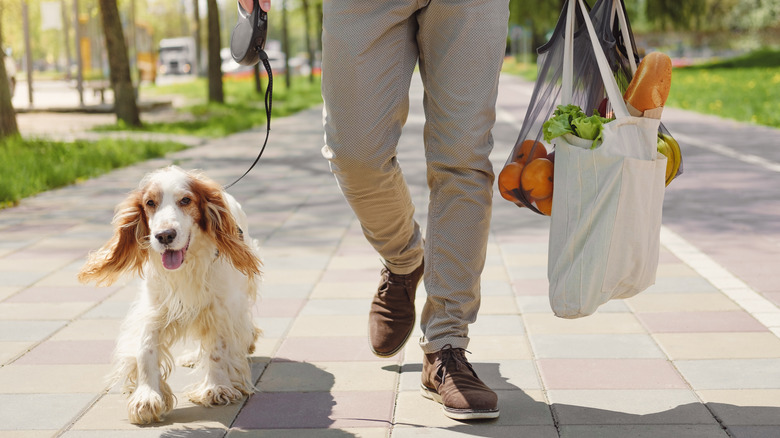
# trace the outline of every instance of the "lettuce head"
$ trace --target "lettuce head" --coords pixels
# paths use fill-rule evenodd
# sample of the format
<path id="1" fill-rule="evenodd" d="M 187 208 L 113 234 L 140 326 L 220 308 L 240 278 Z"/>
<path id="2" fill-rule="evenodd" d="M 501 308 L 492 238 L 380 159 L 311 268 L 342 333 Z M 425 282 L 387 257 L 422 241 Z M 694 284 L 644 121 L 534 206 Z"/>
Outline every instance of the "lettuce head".
<path id="1" fill-rule="evenodd" d="M 552 117 L 543 124 L 543 133 L 545 141 L 549 142 L 553 139 L 568 133 L 587 140 L 593 140 L 593 144 L 591 148 L 596 148 L 603 138 L 603 125 L 613 119 L 601 117 L 596 109 L 592 116 L 587 116 L 578 105 L 559 105 L 554 112 Z"/>

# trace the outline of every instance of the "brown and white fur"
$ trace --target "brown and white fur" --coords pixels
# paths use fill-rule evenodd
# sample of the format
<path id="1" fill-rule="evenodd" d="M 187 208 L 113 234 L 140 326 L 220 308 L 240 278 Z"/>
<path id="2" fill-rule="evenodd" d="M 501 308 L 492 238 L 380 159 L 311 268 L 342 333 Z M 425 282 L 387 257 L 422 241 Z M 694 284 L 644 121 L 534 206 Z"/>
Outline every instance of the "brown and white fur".
<path id="1" fill-rule="evenodd" d="M 198 342 L 198 350 L 185 360 L 202 368 L 206 377 L 186 394 L 193 402 L 207 406 L 231 404 L 254 390 L 247 353 L 252 353 L 259 332 L 253 324 L 251 310 L 257 294 L 261 263 L 256 242 L 248 234 L 247 219 L 239 203 L 216 183 L 200 174 L 172 166 L 148 174 L 127 198 L 117 206 L 113 222 L 115 233 L 102 248 L 92 253 L 78 275 L 79 281 L 110 285 L 124 273 L 135 273 L 143 279 L 140 293 L 123 324 L 115 352 L 115 368 L 111 380 L 122 382 L 124 392 L 129 393 L 128 413 L 131 423 L 142 424 L 160 421 L 174 406 L 175 398 L 166 380 L 174 365 L 170 349 L 175 342 L 189 338 Z"/>

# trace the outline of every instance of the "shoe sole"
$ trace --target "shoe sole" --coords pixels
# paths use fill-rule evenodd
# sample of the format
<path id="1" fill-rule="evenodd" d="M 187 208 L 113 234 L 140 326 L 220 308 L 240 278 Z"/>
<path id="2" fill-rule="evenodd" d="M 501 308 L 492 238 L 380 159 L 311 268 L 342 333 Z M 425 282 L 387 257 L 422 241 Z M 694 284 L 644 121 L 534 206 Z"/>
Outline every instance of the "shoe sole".
<path id="1" fill-rule="evenodd" d="M 456 409 L 454 408 L 450 408 L 444 405 L 440 395 L 435 391 L 421 384 L 421 395 L 442 405 L 442 410 L 447 417 L 457 420 L 470 420 L 493 419 L 498 418 L 500 413 L 498 408 L 491 410 Z"/>
<path id="2" fill-rule="evenodd" d="M 369 347 L 371 352 L 376 356 L 382 358 L 388 358 L 396 355 L 406 344 L 410 338 L 412 333 L 414 329 L 414 324 L 402 342 L 393 350 L 387 353 L 382 353 L 375 350 L 370 339 L 370 335 L 368 336 L 369 340 Z M 416 322 L 416 312 L 414 316 Z M 370 334 L 370 327 L 369 332 Z"/>

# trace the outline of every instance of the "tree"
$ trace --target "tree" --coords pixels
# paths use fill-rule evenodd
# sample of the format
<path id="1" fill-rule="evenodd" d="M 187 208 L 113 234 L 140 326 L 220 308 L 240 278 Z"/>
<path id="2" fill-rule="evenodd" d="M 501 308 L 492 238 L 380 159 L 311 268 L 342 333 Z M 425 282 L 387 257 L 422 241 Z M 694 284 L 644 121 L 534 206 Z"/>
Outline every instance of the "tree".
<path id="1" fill-rule="evenodd" d="M 9 137 L 19 135 L 18 126 L 16 120 L 16 114 L 12 104 L 9 86 L 9 82 L 5 66 L 4 58 L 5 54 L 0 50 L 0 140 Z M 3 47 L 2 19 L 4 2 L 0 0 L 0 48 Z"/>
<path id="2" fill-rule="evenodd" d="M 99 0 L 100 8 L 109 64 L 111 86 L 114 92 L 114 107 L 118 120 L 122 121 L 129 126 L 137 126 L 141 125 L 134 86 L 131 79 L 128 53 L 116 0 Z"/>
<path id="3" fill-rule="evenodd" d="M 652 0 L 645 3 L 646 7 L 645 12 L 648 20 L 662 29 L 675 28 L 687 29 L 692 28 L 701 28 L 702 19 L 706 14 L 708 0 Z"/>
<path id="4" fill-rule="evenodd" d="M 213 102 L 224 103 L 224 95 L 222 77 L 220 50 L 221 46 L 220 27 L 219 11 L 216 0 L 207 0 L 207 31 L 207 39 L 208 83 L 208 91 L 209 101 Z"/>
<path id="5" fill-rule="evenodd" d="M 523 26 L 531 31 L 532 39 L 532 47 L 537 48 L 547 41 L 547 35 L 554 27 L 563 8 L 563 4 L 566 0 L 512 0 L 510 3 L 510 23 L 516 25 Z"/>
<path id="6" fill-rule="evenodd" d="M 314 81 L 314 51 L 312 45 L 310 34 L 311 26 L 310 22 L 309 1 L 307 0 L 302 0 L 302 4 L 304 17 L 305 27 L 305 42 L 308 58 L 310 70 L 309 81 L 313 83 Z"/>
<path id="7" fill-rule="evenodd" d="M 195 29 L 194 34 L 196 49 L 196 71 L 199 76 L 203 76 L 202 71 L 202 62 L 201 55 L 202 49 L 201 26 L 200 18 L 199 1 L 197 0 L 193 0 L 193 16 L 195 23 Z"/>
<path id="8" fill-rule="evenodd" d="M 780 0 L 739 0 L 731 9 L 727 18 L 729 26 L 739 29 L 755 30 L 780 25 Z"/>
<path id="9" fill-rule="evenodd" d="M 291 55 L 291 51 L 288 28 L 288 19 L 287 0 L 282 0 L 282 50 L 285 54 L 284 58 L 285 84 L 288 90 L 291 88 L 291 74 L 289 66 L 289 59 Z"/>

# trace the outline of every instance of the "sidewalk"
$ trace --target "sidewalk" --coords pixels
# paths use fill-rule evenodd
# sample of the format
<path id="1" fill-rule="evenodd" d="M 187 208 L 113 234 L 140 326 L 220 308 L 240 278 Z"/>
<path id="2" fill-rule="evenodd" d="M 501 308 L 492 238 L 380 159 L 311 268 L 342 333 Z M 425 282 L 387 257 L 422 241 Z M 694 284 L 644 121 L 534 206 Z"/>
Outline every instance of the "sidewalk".
<path id="1" fill-rule="evenodd" d="M 0 437 L 78 437 L 372 437 L 465 436 L 549 438 L 558 437 L 748 438 L 780 437 L 780 287 L 776 286 L 779 244 L 776 171 L 762 167 L 768 188 L 760 224 L 732 215 L 707 222 L 703 212 L 689 213 L 683 206 L 717 181 L 704 171 L 723 167 L 708 148 L 686 145 L 688 173 L 668 191 L 657 284 L 635 298 L 607 303 L 597 314 L 576 321 L 554 318 L 547 302 L 546 260 L 549 220 L 506 203 L 496 192 L 480 316 L 471 329 L 470 359 L 479 375 L 499 394 L 501 417 L 493 422 L 467 423 L 447 419 L 437 404 L 419 396 L 422 353 L 414 340 L 394 359 L 378 359 L 370 353 L 366 338 L 369 303 L 378 282 L 380 267 L 319 152 L 323 142 L 320 108 L 273 121 L 270 143 L 257 168 L 230 190 L 249 214 L 251 234 L 261 242 L 265 277 L 255 321 L 264 332 L 251 359 L 259 391 L 241 404 L 217 408 L 196 407 L 183 396 L 183 388 L 198 378 L 178 367 L 170 380 L 179 402 L 164 424 L 140 427 L 128 423 L 124 396 L 104 383 L 118 327 L 136 293 L 138 281 L 131 279 L 107 289 L 80 285 L 74 277 L 88 253 L 110 237 L 113 208 L 146 172 L 174 162 L 185 168 L 199 168 L 225 184 L 244 172 L 263 142 L 263 129 L 245 132 L 107 174 L 96 179 L 24 200 L 20 205 L 0 212 Z M 410 184 L 421 224 L 425 224 L 428 191 L 421 140 L 423 121 L 420 83 L 415 79 L 409 118 L 399 148 L 399 159 Z M 502 83 L 493 157 L 497 173 L 515 141 L 530 89 L 527 83 L 508 77 Z M 713 135 L 708 144 L 724 144 L 730 132 L 741 133 L 714 119 L 689 115 L 699 132 L 674 131 L 694 142 Z M 742 235 L 753 251 L 738 251 L 742 263 L 727 257 L 713 236 Z M 761 130 L 761 140 L 780 145 L 780 131 Z M 735 174 L 750 164 L 733 158 Z M 421 308 L 426 294 L 420 289 L 417 304 Z M 709 215 L 723 207 L 710 203 Z"/>

